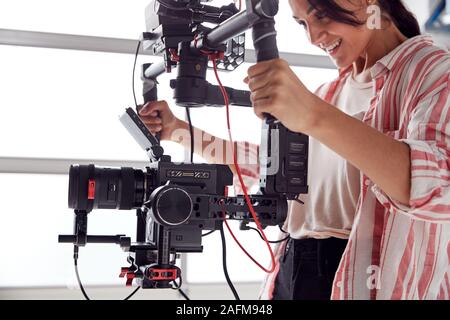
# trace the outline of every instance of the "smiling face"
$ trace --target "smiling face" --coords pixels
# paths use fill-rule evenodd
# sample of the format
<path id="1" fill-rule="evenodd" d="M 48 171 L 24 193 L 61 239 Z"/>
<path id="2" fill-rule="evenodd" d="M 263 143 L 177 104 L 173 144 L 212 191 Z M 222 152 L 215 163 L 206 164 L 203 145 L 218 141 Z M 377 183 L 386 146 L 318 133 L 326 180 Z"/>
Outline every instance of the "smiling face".
<path id="1" fill-rule="evenodd" d="M 368 3 L 364 0 L 334 0 L 337 5 L 346 10 L 350 11 L 354 14 L 348 18 L 360 22 L 360 24 L 352 25 L 336 21 L 329 17 L 325 12 L 313 7 L 308 0 L 288 0 L 292 9 L 294 18 L 298 23 L 304 27 L 308 35 L 310 42 L 328 53 L 339 68 L 346 68 L 363 56 L 370 44 L 374 31 L 367 28 L 366 23 L 368 16 L 366 12 Z"/>

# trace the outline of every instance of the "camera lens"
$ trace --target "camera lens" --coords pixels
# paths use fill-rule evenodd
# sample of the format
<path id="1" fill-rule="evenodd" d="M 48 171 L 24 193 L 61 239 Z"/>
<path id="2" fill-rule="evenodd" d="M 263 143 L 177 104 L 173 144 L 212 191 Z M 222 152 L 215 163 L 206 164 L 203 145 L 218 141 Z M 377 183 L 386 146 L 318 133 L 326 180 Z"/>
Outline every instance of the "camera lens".
<path id="1" fill-rule="evenodd" d="M 93 165 L 71 165 L 69 173 L 69 185 L 68 204 L 70 208 L 89 212 L 93 209 L 111 209 L 128 210 L 141 207 L 143 205 L 145 193 L 145 174 L 143 171 L 125 167 L 119 168 L 111 168 L 97 167 Z"/>

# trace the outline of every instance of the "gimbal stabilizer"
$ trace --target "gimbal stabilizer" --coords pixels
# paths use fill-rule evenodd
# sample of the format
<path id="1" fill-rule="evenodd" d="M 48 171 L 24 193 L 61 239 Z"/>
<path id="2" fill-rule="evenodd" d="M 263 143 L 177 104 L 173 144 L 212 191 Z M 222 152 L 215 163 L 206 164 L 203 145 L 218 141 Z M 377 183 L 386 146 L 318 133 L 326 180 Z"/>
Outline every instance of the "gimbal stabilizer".
<path id="1" fill-rule="evenodd" d="M 77 247 L 92 243 L 116 243 L 130 253 L 129 260 L 131 267 L 122 269 L 122 276 L 126 276 L 128 286 L 135 278 L 143 288 L 172 288 L 172 282 L 180 277 L 180 269 L 174 264 L 179 252 L 202 252 L 201 238 L 203 230 L 219 230 L 225 218 L 240 220 L 244 225 L 255 220 L 249 213 L 249 207 L 243 196 L 228 197 L 225 189 L 233 184 L 233 176 L 229 167 L 224 165 L 190 164 L 174 164 L 160 146 L 159 139 L 151 134 L 132 109 L 128 109 L 121 120 L 149 155 L 150 164 L 145 171 L 128 168 L 101 168 L 93 166 L 72 166 L 70 171 L 69 206 L 75 210 L 75 229 L 73 235 L 63 235 L 59 237 L 59 242 L 72 243 Z M 252 27 L 254 45 L 258 62 L 278 58 L 274 17 L 278 11 L 278 0 L 246 0 L 246 11 L 239 13 L 234 5 L 218 8 L 202 5 L 200 0 L 153 0 L 148 7 L 147 24 L 148 32 L 144 34 L 144 47 L 156 54 L 163 54 L 164 60 L 163 64 L 143 65 L 142 76 L 144 83 L 144 102 L 157 101 L 157 77 L 174 67 L 178 67 L 178 77 L 170 82 L 177 105 L 185 107 L 223 106 L 224 100 L 219 87 L 209 84 L 206 80 L 209 58 L 213 55 L 220 60 L 220 68 L 233 71 L 243 61 L 244 47 L 243 32 Z M 290 131 L 269 115 L 263 126 L 263 133 L 260 151 L 260 193 L 250 196 L 251 203 L 262 226 L 281 225 L 287 217 L 287 200 L 295 200 L 299 194 L 307 193 L 308 136 Z M 126 236 L 92 236 L 87 234 L 87 215 L 94 209 L 137 209 L 137 235 L 135 244 Z M 231 104 L 251 107 L 250 92 L 225 88 Z M 203 21 L 218 25 L 210 30 L 202 25 Z"/>

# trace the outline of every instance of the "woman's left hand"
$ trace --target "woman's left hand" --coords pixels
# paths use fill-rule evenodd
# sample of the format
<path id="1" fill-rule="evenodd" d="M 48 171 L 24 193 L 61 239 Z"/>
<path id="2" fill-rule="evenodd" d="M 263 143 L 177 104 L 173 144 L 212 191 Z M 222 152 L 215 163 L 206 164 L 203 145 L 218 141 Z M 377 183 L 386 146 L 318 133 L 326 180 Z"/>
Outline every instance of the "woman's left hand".
<path id="1" fill-rule="evenodd" d="M 248 69 L 248 77 L 243 81 L 248 84 L 251 91 L 251 100 L 256 114 L 259 118 L 264 119 L 264 113 L 270 114 L 282 122 L 290 130 L 296 132 L 301 132 L 307 134 L 310 129 L 315 125 L 319 118 L 316 106 L 321 100 L 307 89 L 291 69 L 286 61 L 279 59 L 259 63 L 253 66 Z"/>

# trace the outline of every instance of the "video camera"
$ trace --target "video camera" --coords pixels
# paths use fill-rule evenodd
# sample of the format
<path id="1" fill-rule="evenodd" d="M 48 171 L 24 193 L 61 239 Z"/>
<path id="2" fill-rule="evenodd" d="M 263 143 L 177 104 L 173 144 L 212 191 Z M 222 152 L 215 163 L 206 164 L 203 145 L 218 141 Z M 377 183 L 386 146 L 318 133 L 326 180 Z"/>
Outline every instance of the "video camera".
<path id="1" fill-rule="evenodd" d="M 287 215 L 287 200 L 296 200 L 299 194 L 307 193 L 308 136 L 290 131 L 269 115 L 263 125 L 263 132 L 260 150 L 260 189 L 258 193 L 249 196 L 249 201 L 243 196 L 228 197 L 226 188 L 233 185 L 233 174 L 227 165 L 172 163 L 170 156 L 164 154 L 158 137 L 152 135 L 139 118 L 133 109 L 128 108 L 120 120 L 148 155 L 151 162 L 145 170 L 130 168 L 103 168 L 92 165 L 84 166 L 72 165 L 69 174 L 69 207 L 75 210 L 75 226 L 73 235 L 59 235 L 59 242 L 75 244 L 75 259 L 78 254 L 78 247 L 91 243 L 115 243 L 131 254 L 127 260 L 132 266 L 122 269 L 121 276 L 126 277 L 128 286 L 135 280 L 142 288 L 172 288 L 174 281 L 181 278 L 181 271 L 175 263 L 179 253 L 202 252 L 202 231 L 221 230 L 225 218 L 241 221 L 242 227 L 255 220 L 249 211 L 252 206 L 262 227 L 282 225 Z M 144 49 L 165 57 L 162 64 L 145 64 L 142 69 L 144 102 L 157 101 L 157 77 L 178 67 L 178 77 L 170 82 L 177 105 L 185 107 L 224 106 L 224 98 L 219 87 L 210 84 L 205 80 L 211 54 L 219 61 L 217 65 L 223 70 L 232 71 L 244 62 L 245 48 L 244 32 L 252 27 L 254 46 L 258 62 L 278 58 L 274 17 L 278 11 L 278 0 L 246 0 L 246 10 L 239 12 L 234 3 L 220 8 L 205 5 L 199 0 L 152 0 L 146 11 L 147 32 L 143 34 Z M 87 216 L 93 209 L 113 209 L 126 210 L 137 209 L 137 230 L 136 243 L 124 235 L 106 236 L 87 235 Z M 250 92 L 225 88 L 230 104 L 251 107 Z M 205 21 L 214 27 L 204 26 Z"/>

